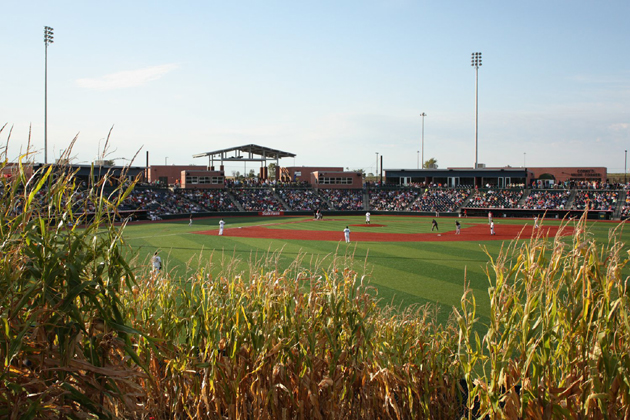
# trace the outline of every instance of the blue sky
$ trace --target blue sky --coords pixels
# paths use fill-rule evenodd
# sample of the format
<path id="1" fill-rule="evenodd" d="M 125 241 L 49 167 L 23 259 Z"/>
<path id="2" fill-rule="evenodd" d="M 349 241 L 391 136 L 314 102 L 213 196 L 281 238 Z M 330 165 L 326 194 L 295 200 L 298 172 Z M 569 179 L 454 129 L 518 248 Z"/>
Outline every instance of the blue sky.
<path id="1" fill-rule="evenodd" d="M 252 143 L 295 153 L 297 158 L 280 160 L 283 166 L 340 166 L 374 172 L 377 152 L 384 157 L 384 168 L 416 168 L 421 144 L 421 113 L 425 111 L 424 157 L 437 159 L 439 167 L 471 167 L 475 160 L 475 72 L 470 63 L 471 52 L 481 51 L 484 63 L 479 70 L 479 162 L 491 166 L 606 166 L 610 172 L 624 172 L 624 150 L 630 149 L 630 1 L 411 1 L 401 0 L 329 1 L 267 1 L 107 1 L 54 1 L 4 2 L 0 37 L 0 125 L 8 124 L 0 135 L 3 145 L 11 133 L 7 154 L 12 161 L 27 149 L 29 128 L 36 161 L 43 161 L 44 135 L 44 25 L 54 27 L 54 43 L 48 47 L 48 160 L 56 158 L 78 134 L 72 155 L 76 164 L 95 161 L 112 125 L 108 156 L 122 164 L 139 152 L 136 164 L 145 165 L 147 150 L 151 164 L 205 164 L 207 159 L 191 158 L 194 154 Z M 227 166 L 227 172 L 245 169 Z"/>

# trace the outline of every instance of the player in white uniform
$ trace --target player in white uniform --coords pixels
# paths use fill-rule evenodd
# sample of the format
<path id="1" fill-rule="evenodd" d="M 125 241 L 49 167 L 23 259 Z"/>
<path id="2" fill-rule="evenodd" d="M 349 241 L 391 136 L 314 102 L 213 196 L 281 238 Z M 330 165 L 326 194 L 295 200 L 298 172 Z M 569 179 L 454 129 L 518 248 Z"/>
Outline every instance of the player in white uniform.
<path id="1" fill-rule="evenodd" d="M 348 226 L 345 226 L 347 227 L 343 230 L 345 238 L 346 243 L 350 243 L 350 230 Z"/>
<path id="2" fill-rule="evenodd" d="M 490 223 L 490 229 L 491 235 L 495 235 L 494 224 L 494 223 L 492 220 Z"/>
<path id="3" fill-rule="evenodd" d="M 539 221 L 538 215 L 536 215 L 534 219 L 534 227 L 535 229 L 539 228 L 538 219 Z"/>
<path id="4" fill-rule="evenodd" d="M 219 223 L 219 233 L 218 233 L 219 235 L 223 235 L 224 225 L 225 227 L 225 223 L 222 218 Z"/>
<path id="5" fill-rule="evenodd" d="M 365 216 L 366 218 L 366 224 L 368 224 L 369 226 L 370 222 L 370 216 L 371 216 L 370 212 L 367 212 Z"/>
<path id="6" fill-rule="evenodd" d="M 158 254 L 158 252 L 157 250 L 154 254 L 154 255 L 151 260 L 153 268 L 153 272 L 157 274 L 158 273 L 160 272 L 161 268 L 161 258 Z"/>

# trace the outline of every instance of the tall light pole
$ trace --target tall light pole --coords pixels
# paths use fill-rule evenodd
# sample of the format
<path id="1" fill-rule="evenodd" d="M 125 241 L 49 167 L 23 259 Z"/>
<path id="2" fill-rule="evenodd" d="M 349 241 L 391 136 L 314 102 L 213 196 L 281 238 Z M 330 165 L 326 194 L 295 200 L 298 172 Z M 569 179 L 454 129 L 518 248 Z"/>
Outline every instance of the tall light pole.
<path id="1" fill-rule="evenodd" d="M 422 143 L 422 165 L 424 168 L 424 161 L 425 163 L 424 156 L 424 117 L 427 115 L 424 112 L 419 115 L 422 117 L 422 135 L 421 139 Z"/>
<path id="2" fill-rule="evenodd" d="M 526 152 L 524 152 L 524 163 L 523 167 L 526 167 Z"/>
<path id="3" fill-rule="evenodd" d="M 627 182 L 627 150 L 625 150 L 625 156 L 624 173 L 624 184 L 628 183 Z"/>
<path id="4" fill-rule="evenodd" d="M 475 68 L 475 123 L 475 170 L 478 166 L 478 70 L 482 63 L 482 52 L 473 52 L 471 59 L 471 66 Z"/>
<path id="5" fill-rule="evenodd" d="M 45 25 L 44 30 L 45 56 L 45 106 L 44 137 L 44 163 L 47 164 L 47 51 L 48 45 L 53 43 L 53 28 Z"/>
<path id="6" fill-rule="evenodd" d="M 417 154 L 417 169 L 421 168 L 420 167 L 420 151 L 418 151 Z"/>
<path id="7" fill-rule="evenodd" d="M 378 176 L 378 157 L 379 153 L 378 152 L 374 152 L 376 153 L 376 161 L 375 176 Z"/>

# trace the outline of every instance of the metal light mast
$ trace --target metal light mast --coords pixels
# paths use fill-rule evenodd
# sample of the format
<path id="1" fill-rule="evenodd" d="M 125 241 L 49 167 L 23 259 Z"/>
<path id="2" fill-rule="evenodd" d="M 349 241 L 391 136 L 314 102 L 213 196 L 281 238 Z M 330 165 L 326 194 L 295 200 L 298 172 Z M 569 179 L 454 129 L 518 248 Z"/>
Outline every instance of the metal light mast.
<path id="1" fill-rule="evenodd" d="M 473 52 L 471 59 L 471 66 L 475 68 L 475 169 L 479 168 L 478 167 L 478 71 L 482 64 L 482 52 Z"/>
<path id="2" fill-rule="evenodd" d="M 44 32 L 45 54 L 45 99 L 44 132 L 44 163 L 47 164 L 47 51 L 48 45 L 53 43 L 53 28 L 48 26 L 44 26 Z"/>

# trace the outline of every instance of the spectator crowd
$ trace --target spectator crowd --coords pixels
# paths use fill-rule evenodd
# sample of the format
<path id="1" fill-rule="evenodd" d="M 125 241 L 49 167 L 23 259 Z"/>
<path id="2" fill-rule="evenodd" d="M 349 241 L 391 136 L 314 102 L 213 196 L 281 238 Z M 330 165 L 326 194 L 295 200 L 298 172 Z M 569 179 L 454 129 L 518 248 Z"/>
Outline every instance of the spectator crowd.
<path id="1" fill-rule="evenodd" d="M 497 208 L 501 209 L 516 208 L 523 194 L 523 190 L 507 190 L 493 189 L 495 190 L 481 191 L 476 191 L 467 206 L 469 207 L 484 208 Z"/>
<path id="2" fill-rule="evenodd" d="M 469 195 L 471 190 L 467 189 L 427 189 L 409 208 L 410 211 L 437 212 L 456 212 Z"/>
<path id="3" fill-rule="evenodd" d="M 313 211 L 319 209 L 327 209 L 328 207 L 317 194 L 314 190 L 301 188 L 302 189 L 292 189 L 284 188 L 278 190 L 278 195 L 291 211 Z"/>
<path id="4" fill-rule="evenodd" d="M 532 190 L 526 198 L 525 203 L 520 207 L 524 209 L 542 210 L 553 209 L 564 209 L 566 206 L 570 196 L 570 191 L 564 190 Z"/>
<path id="5" fill-rule="evenodd" d="M 630 217 L 630 191 L 625 189 L 590 189 L 578 190 L 558 189 L 484 189 L 433 187 L 402 187 L 398 188 L 373 186 L 368 189 L 313 189 L 306 186 L 285 184 L 261 187 L 232 186 L 225 189 L 212 189 L 194 190 L 161 188 L 154 186 L 142 186 L 131 191 L 118 207 L 118 211 L 130 213 L 140 212 L 151 220 L 158 220 L 165 216 L 215 212 L 260 211 L 384 211 L 438 213 L 465 213 L 463 209 L 512 209 L 529 211 L 548 210 L 580 211 L 584 210 L 605 211 L 623 219 Z M 80 185 L 72 194 L 73 211 L 77 214 L 95 212 L 95 206 Z M 116 201 L 116 197 L 108 196 L 109 201 Z M 43 197 L 43 190 L 36 195 Z"/>
<path id="6" fill-rule="evenodd" d="M 619 193 L 616 191 L 578 191 L 574 200 L 573 207 L 578 210 L 598 210 L 611 211 L 616 208 Z"/>
<path id="7" fill-rule="evenodd" d="M 419 193 L 419 189 L 393 190 L 372 190 L 369 195 L 370 203 L 370 207 L 372 210 L 385 211 L 405 211 L 410 204 L 416 199 Z"/>

